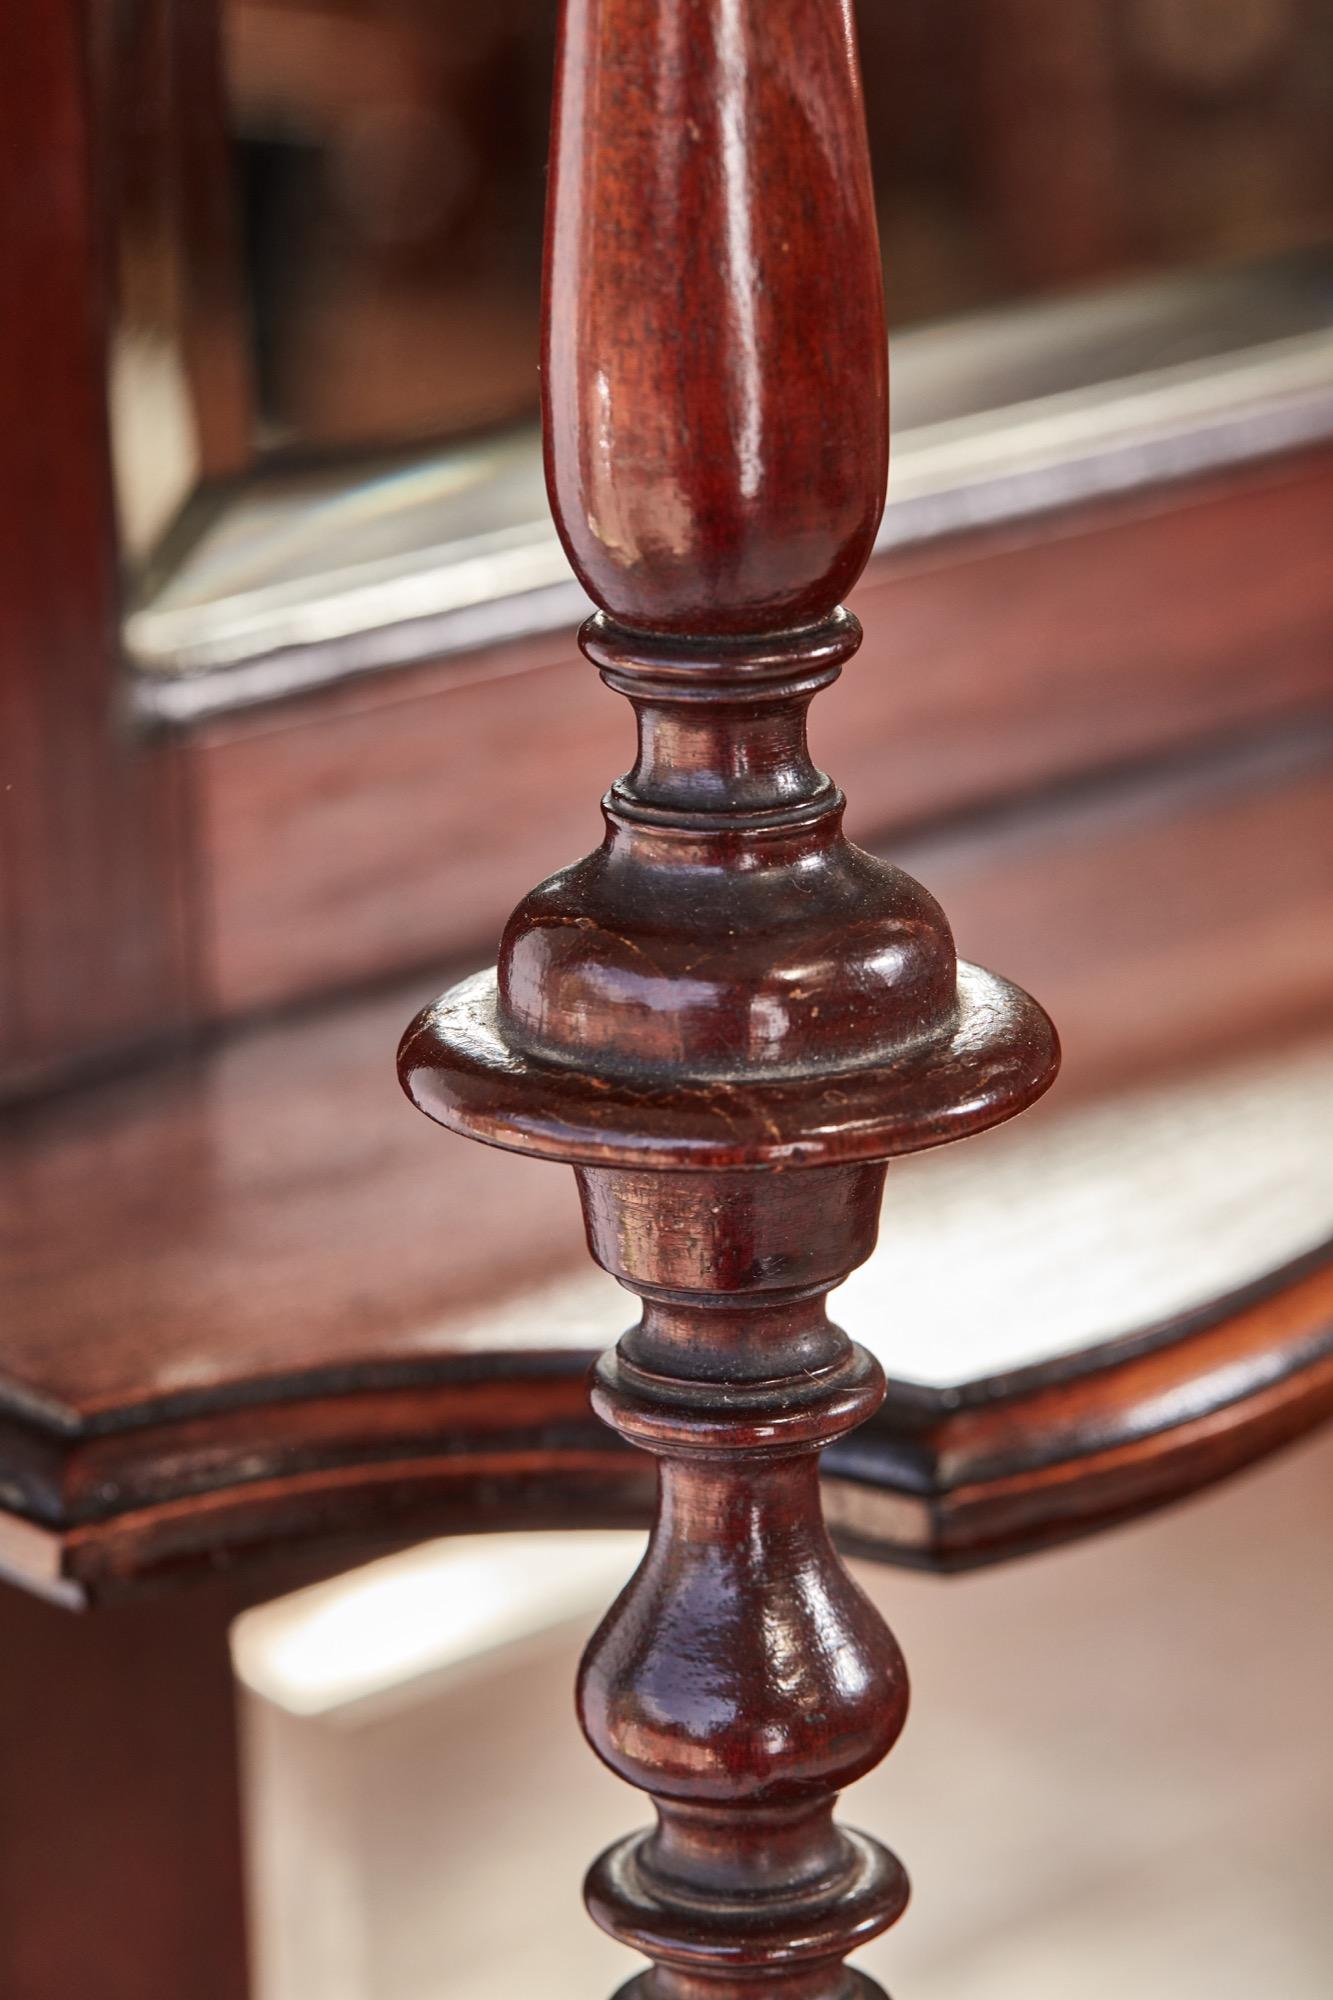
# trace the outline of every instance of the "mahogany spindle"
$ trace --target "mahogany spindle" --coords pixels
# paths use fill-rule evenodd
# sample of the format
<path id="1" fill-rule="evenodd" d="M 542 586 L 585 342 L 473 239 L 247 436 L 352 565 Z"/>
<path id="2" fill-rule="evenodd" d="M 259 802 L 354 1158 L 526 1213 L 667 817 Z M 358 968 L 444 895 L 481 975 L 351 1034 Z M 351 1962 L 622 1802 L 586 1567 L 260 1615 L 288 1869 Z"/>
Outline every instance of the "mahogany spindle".
<path id="1" fill-rule="evenodd" d="M 922 887 L 844 839 L 841 795 L 806 753 L 805 709 L 856 649 L 860 628 L 839 605 L 869 556 L 885 493 L 887 406 L 882 288 L 849 0 L 565 0 L 548 221 L 544 391 L 549 494 L 567 551 L 599 611 L 583 631 L 584 650 L 639 718 L 639 759 L 604 801 L 604 844 L 527 896 L 506 927 L 497 970 L 456 987 L 408 1029 L 399 1064 L 413 1101 L 457 1132 L 576 1165 L 592 1254 L 642 1301 L 642 1317 L 598 1368 L 593 1399 L 607 1422 L 660 1459 L 659 1513 L 644 1562 L 592 1641 L 580 1675 L 579 1712 L 598 1755 L 656 1802 L 657 1826 L 603 1855 L 586 1888 L 596 1921 L 654 1961 L 622 2000 L 870 2000 L 879 1990 L 842 1961 L 901 1913 L 907 1879 L 887 1850 L 833 1822 L 836 1792 L 877 1763 L 901 1730 L 908 1690 L 897 1645 L 831 1549 L 819 1507 L 818 1451 L 873 1411 L 884 1392 L 879 1366 L 826 1318 L 824 1295 L 873 1249 L 886 1160 L 992 1124 L 1029 1104 L 1054 1077 L 1058 1047 L 1042 1010 L 1006 982 L 957 962 L 946 917 Z"/>

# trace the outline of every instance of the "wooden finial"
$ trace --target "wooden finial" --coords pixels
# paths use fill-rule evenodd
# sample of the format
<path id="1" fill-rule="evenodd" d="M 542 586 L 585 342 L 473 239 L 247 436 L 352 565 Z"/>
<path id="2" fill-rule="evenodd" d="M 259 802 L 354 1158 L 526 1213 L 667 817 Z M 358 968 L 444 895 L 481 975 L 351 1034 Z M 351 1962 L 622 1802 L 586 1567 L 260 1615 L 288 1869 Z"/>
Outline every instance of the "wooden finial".
<path id="1" fill-rule="evenodd" d="M 840 792 L 809 760 L 804 713 L 855 650 L 860 629 L 839 604 L 869 556 L 883 500 L 887 420 L 879 266 L 853 30 L 847 0 L 566 0 L 556 110 L 547 264 L 546 441 L 551 504 L 572 561 L 601 610 L 583 631 L 584 650 L 639 716 L 639 760 L 606 798 L 604 844 L 527 896 L 506 926 L 497 970 L 450 992 L 408 1029 L 399 1058 L 405 1087 L 420 1106 L 458 1132 L 575 1164 L 593 1255 L 642 1301 L 641 1318 L 599 1368 L 593 1399 L 606 1421 L 661 1460 L 659 1514 L 644 1563 L 590 1645 L 579 1686 L 584 1725 L 604 1761 L 655 1799 L 659 1824 L 604 1855 L 588 1879 L 593 1916 L 655 1965 L 626 1991 L 638 2000 L 848 2000 L 878 1992 L 842 1960 L 897 1917 L 907 1897 L 902 1868 L 881 1846 L 834 1825 L 834 1795 L 882 1757 L 903 1724 L 907 1683 L 897 1645 L 831 1550 L 818 1505 L 817 1452 L 874 1410 L 884 1391 L 879 1366 L 826 1319 L 824 1295 L 872 1251 L 886 1160 L 1011 1116 L 1048 1086 L 1058 1058 L 1050 1022 L 1023 993 L 957 960 L 944 912 L 917 883 L 845 841 Z"/>

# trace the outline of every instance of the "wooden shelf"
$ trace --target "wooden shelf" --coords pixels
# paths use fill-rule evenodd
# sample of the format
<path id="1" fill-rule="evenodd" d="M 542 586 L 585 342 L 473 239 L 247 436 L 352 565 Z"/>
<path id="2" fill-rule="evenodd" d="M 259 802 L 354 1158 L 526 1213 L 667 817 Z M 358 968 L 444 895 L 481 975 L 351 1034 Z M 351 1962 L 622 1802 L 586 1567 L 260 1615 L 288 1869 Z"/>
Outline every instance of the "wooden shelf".
<path id="1" fill-rule="evenodd" d="M 396 1033 L 437 982 L 428 979 L 319 1014 L 273 1022 L 172 1065 L 8 1113 L 0 1127 L 0 1164 L 8 1194 L 0 1239 L 0 1562 L 15 1581 L 72 1604 L 295 1549 L 322 1566 L 437 1532 L 498 1526 L 617 1524 L 646 1518 L 652 1471 L 590 1416 L 583 1383 L 591 1353 L 617 1333 L 629 1302 L 588 1268 L 571 1178 L 519 1157 L 440 1139 L 400 1098 L 391 1065 Z M 1333 1166 L 1276 1245 L 1280 1266 L 1220 1301 L 1202 1296 L 1145 1331 L 1139 1294 L 1118 1338 L 1062 1353 L 977 1375 L 973 1342 L 967 1380 L 901 1381 L 881 1417 L 829 1454 L 829 1511 L 850 1543 L 889 1560 L 958 1567 L 1094 1528 L 1201 1484 L 1307 1428 L 1333 1407 L 1333 1256 L 1317 1247 L 1319 1200 L 1333 1198 Z M 1057 1166 L 1082 1100 L 1090 1132 L 1167 1021 L 1178 1066 L 1192 1012 L 1197 1050 L 1252 1059 L 1254 1019 L 1245 981 L 1219 972 L 1263 956 L 1266 1007 L 1301 1062 L 1327 1061 L 1298 1031 L 1333 985 L 1313 942 L 1303 957 L 1280 940 L 1329 934 L 1329 905 L 1304 882 L 1275 932 L 1272 909 L 1196 910 L 1186 951 L 1179 898 L 1163 898 L 1160 930 L 1145 903 L 1138 935 L 1139 1001 L 1129 1005 L 1130 963 L 1093 1013 L 1085 1003 L 1107 912 L 1092 898 L 1079 931 L 1072 887 L 1046 963 L 1024 969 L 1062 1015 L 1079 1023 L 1065 1088 L 1010 1139 L 978 1141 L 975 1175 L 1003 1201 L 994 1147 L 1024 1145 L 1023 1180 L 1037 1169 L 1047 1120 Z M 1286 851 L 1308 774 L 1272 793 L 1190 777 L 1169 812 L 1121 812 L 1122 836 L 1152 875 L 1176 880 L 1228 812 L 1253 834 L 1261 795 L 1273 810 L 1271 864 Z M 1071 820 L 1050 814 L 1007 845 L 992 832 L 952 851 L 950 896 L 999 898 L 998 925 L 1008 924 L 1029 872 L 1070 851 Z M 966 1199 L 971 1147 L 921 1163 L 886 1253 L 929 1224 L 931 1174 L 946 1205 Z M 1022 1284 L 1022 1223 L 996 1283 Z M 1103 861 L 1113 860 L 1112 813 L 1093 820 Z M 1086 1233 L 1069 1250 L 1089 1265 Z"/>

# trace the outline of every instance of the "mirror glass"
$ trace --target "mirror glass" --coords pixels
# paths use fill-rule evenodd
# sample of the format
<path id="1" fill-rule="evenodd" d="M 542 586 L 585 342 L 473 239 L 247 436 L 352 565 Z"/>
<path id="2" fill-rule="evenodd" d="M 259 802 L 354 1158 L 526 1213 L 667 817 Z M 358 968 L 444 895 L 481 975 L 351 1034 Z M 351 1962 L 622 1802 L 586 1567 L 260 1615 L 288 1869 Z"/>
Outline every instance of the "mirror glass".
<path id="1" fill-rule="evenodd" d="M 311 505 L 309 480 L 369 481 L 351 503 L 356 522 L 400 549 L 428 533 L 396 474 L 433 450 L 472 452 L 465 489 L 476 491 L 477 444 L 520 432 L 529 450 L 536 405 L 540 245 L 557 0 L 111 0 L 92 12 L 92 56 L 106 112 L 106 176 L 117 220 L 110 400 L 123 539 L 139 603 L 149 603 L 243 482 L 262 472 Z M 894 333 L 978 316 L 1128 282 L 1134 297 L 1045 333 L 1029 314 L 1018 331 L 947 347 L 943 384 L 920 353 L 907 363 L 899 420 L 974 412 L 979 402 L 1087 384 L 1092 354 L 1098 378 L 1190 360 L 1201 328 L 1143 302 L 1154 278 L 1304 252 L 1333 226 L 1333 123 L 1326 114 L 1333 63 L 1333 7 L 1276 0 L 860 0 L 857 6 L 878 204 Z M 259 584 L 225 565 L 189 582 L 185 601 Z M 1280 278 L 1271 334 L 1309 329 L 1308 297 L 1290 320 L 1291 284 Z M 988 378 L 1003 341 L 1025 358 L 1021 384 Z M 129 651 L 140 665 L 181 658 L 160 634 Z M 458 485 L 454 469 L 427 481 L 427 505 Z M 1244 340 L 1265 314 L 1251 287 L 1242 314 Z M 435 514 L 433 548 L 450 540 Z"/>
<path id="2" fill-rule="evenodd" d="M 379 445 L 420 434 L 445 435 L 529 413 L 534 401 L 539 257 L 555 7 L 552 0 L 324 0 L 223 0 L 225 122 L 235 184 L 259 436 L 268 444 Z M 1280 0 L 1062 1 L 1043 10 L 956 0 L 861 1 L 858 10 L 881 222 L 897 326 L 1117 271 L 1270 249 L 1318 226 L 1327 211 L 1328 101 L 1318 87 L 1319 12 Z M 1030 25 L 1045 10 L 1051 32 L 1037 42 Z"/>

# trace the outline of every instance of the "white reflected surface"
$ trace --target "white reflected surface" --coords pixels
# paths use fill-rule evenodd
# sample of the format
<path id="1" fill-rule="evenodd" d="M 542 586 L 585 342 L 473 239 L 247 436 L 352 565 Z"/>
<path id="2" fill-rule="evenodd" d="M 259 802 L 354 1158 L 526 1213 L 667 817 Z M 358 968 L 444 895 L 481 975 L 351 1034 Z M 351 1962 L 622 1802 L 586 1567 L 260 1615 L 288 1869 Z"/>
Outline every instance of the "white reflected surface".
<path id="1" fill-rule="evenodd" d="M 315 1585 L 241 1615 L 232 1630 L 234 1668 L 245 1687 L 295 1716 L 319 1716 L 347 1710 L 410 1682 L 475 1660 L 608 1602 L 627 1578 L 642 1546 L 642 1535 L 587 1532 L 548 1537 L 521 1533 L 436 1542 L 373 1562 L 345 1577 Z"/>
<path id="2" fill-rule="evenodd" d="M 1057 1098 L 1010 1126 L 890 1170 L 880 1248 L 831 1300 L 833 1316 L 877 1354 L 892 1377 L 936 1385 L 968 1380 L 1067 1353 L 1154 1323 L 1237 1289 L 1333 1235 L 1333 1038 L 1278 1056 L 1260 1058 L 1060 1113 Z"/>

